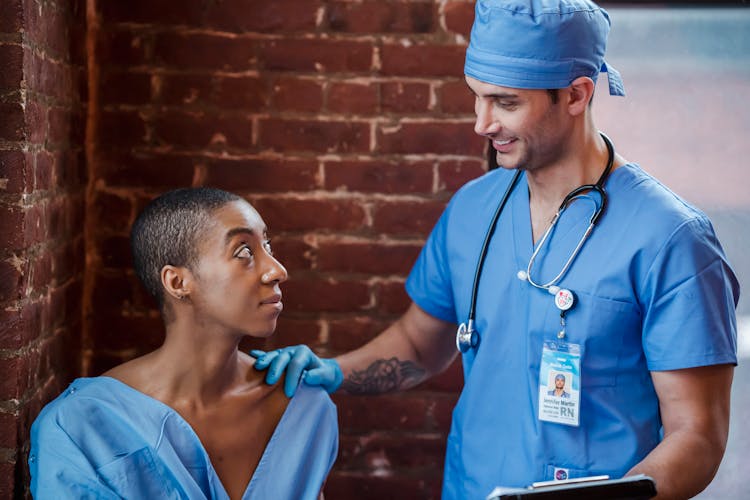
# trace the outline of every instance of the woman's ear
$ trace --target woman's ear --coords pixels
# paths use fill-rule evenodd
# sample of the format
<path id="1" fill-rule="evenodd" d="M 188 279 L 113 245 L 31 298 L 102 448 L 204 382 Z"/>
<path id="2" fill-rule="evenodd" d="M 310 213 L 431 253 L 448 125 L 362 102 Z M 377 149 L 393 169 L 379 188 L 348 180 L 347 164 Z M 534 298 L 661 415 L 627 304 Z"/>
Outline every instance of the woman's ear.
<path id="1" fill-rule="evenodd" d="M 567 105 L 570 114 L 574 116 L 584 113 L 586 111 L 593 96 L 595 85 L 592 79 L 588 77 L 582 76 L 575 79 L 568 88 L 567 97 Z"/>
<path id="2" fill-rule="evenodd" d="M 183 300 L 189 297 L 190 293 L 189 285 L 191 280 L 191 276 L 189 270 L 184 267 L 179 267 L 167 265 L 161 269 L 161 280 L 165 295 L 169 295 L 178 300 Z"/>

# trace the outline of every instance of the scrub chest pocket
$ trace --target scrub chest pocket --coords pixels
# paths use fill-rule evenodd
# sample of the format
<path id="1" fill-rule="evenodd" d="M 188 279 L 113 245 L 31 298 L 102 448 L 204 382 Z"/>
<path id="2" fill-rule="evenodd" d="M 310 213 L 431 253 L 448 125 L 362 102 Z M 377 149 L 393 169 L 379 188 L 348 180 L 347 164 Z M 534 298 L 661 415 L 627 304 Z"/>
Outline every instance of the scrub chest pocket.
<path id="1" fill-rule="evenodd" d="M 617 385 L 619 378 L 631 372 L 641 372 L 645 363 L 641 341 L 641 314 L 636 306 L 627 302 L 598 297 L 582 292 L 577 292 L 577 305 L 566 314 L 565 341 L 579 345 L 581 349 L 581 390 L 585 393 L 587 387 L 612 387 Z M 533 345 L 529 353 L 536 358 L 534 373 L 539 374 L 538 367 L 543 341 L 557 340 L 557 334 L 560 330 L 560 316 L 555 311 L 546 315 L 542 339 L 534 335 L 530 336 Z"/>

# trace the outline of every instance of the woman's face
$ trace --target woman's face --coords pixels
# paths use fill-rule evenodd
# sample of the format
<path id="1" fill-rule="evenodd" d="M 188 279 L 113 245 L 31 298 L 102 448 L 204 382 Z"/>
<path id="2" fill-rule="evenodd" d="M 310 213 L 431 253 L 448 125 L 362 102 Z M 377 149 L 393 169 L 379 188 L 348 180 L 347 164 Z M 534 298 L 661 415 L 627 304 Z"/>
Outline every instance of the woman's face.
<path id="1" fill-rule="evenodd" d="M 190 294 L 196 321 L 209 328 L 216 326 L 231 333 L 238 333 L 259 337 L 266 337 L 273 333 L 277 319 L 283 308 L 279 284 L 287 279 L 287 271 L 272 255 L 265 224 L 255 209 L 242 199 L 228 204 L 212 212 L 212 225 L 205 232 L 198 248 L 198 260 L 191 269 L 194 279 Z"/>

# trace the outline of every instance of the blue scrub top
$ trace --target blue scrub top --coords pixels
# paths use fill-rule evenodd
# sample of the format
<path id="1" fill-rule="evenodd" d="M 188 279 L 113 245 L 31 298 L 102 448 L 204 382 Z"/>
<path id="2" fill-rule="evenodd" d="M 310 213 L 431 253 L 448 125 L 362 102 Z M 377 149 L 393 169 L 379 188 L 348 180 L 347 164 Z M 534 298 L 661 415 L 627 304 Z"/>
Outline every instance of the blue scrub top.
<path id="1" fill-rule="evenodd" d="M 556 469 L 564 469 L 569 478 L 603 474 L 620 478 L 660 442 L 661 430 L 658 402 L 649 372 L 736 362 L 736 322 L 734 313 L 740 289 L 707 217 L 678 197 L 634 163 L 615 169 L 605 185 L 609 200 L 605 213 L 559 285 L 576 293 L 577 303 L 566 315 L 566 341 L 582 347 L 579 427 L 538 420 L 539 377 L 543 341 L 555 340 L 560 327 L 560 311 L 555 307 L 552 295 L 517 278 L 517 271 L 526 269 L 534 249 L 531 232 L 528 186 L 523 175 L 499 220 L 488 251 L 480 283 L 475 325 L 482 338 L 479 347 L 463 355 L 465 385 L 454 412 L 447 448 L 443 493 L 445 499 L 485 498 L 495 486 L 523 487 L 537 481 L 554 479 Z M 467 321 L 473 279 L 486 230 L 513 173 L 499 168 L 467 184 L 454 196 L 432 232 L 407 281 L 406 288 L 413 301 L 432 316 L 455 324 Z M 571 203 L 537 257 L 532 275 L 537 283 L 547 283 L 559 273 L 585 231 L 597 200 L 595 195 Z"/>
<path id="2" fill-rule="evenodd" d="M 97 377 L 76 379 L 65 392 L 44 408 L 32 426 L 29 465 L 31 473 L 31 493 L 35 499 L 91 498 L 102 499 L 132 498 L 229 499 L 210 461 L 208 454 L 190 425 L 173 409 L 113 378 Z M 338 445 L 338 426 L 335 406 L 323 389 L 301 384 L 286 408 L 243 495 L 243 499 L 316 499 L 336 457 Z"/>

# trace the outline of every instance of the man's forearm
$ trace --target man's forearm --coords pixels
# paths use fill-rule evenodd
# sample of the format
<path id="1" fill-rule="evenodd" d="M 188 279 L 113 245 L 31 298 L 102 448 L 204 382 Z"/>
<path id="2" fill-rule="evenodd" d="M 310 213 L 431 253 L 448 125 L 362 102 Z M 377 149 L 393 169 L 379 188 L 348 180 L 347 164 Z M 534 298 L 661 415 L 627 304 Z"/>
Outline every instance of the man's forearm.
<path id="1" fill-rule="evenodd" d="M 698 494 L 711 482 L 718 468 L 724 453 L 725 443 L 718 443 L 706 436 L 685 431 L 675 433 L 667 437 L 642 461 L 630 470 L 627 475 L 646 474 L 655 480 L 658 494 L 656 498 L 661 500 L 668 499 L 681 499 L 690 498 Z"/>

